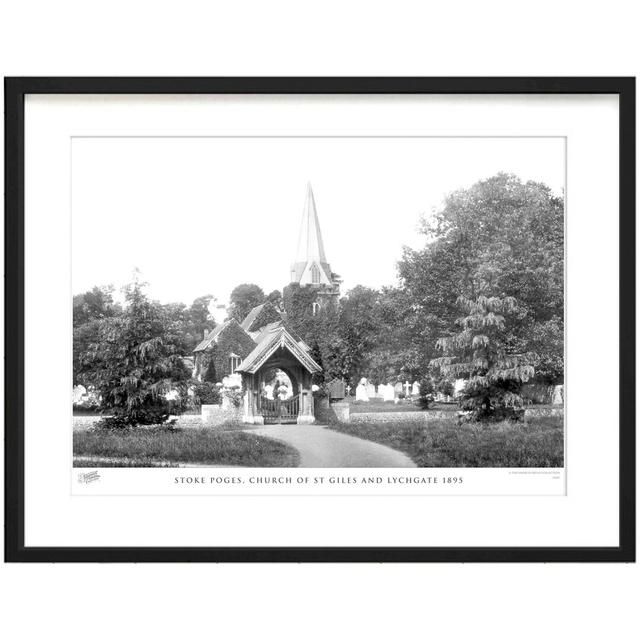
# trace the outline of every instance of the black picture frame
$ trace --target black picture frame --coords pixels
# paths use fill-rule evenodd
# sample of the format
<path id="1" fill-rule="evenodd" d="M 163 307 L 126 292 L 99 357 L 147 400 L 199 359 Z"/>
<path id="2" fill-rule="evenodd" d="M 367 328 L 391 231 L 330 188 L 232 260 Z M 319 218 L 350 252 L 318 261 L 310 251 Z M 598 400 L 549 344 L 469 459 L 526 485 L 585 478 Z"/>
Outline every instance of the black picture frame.
<path id="1" fill-rule="evenodd" d="M 625 77 L 219 77 L 26 77 L 5 79 L 5 493 L 5 561 L 10 562 L 635 562 L 635 134 L 635 78 Z M 617 547 L 271 547 L 143 547 L 25 547 L 24 536 L 25 497 L 24 488 L 24 144 L 24 103 L 26 94 L 520 94 L 615 94 L 619 97 L 620 283 L 620 324 L 619 523 L 620 539 Z"/>

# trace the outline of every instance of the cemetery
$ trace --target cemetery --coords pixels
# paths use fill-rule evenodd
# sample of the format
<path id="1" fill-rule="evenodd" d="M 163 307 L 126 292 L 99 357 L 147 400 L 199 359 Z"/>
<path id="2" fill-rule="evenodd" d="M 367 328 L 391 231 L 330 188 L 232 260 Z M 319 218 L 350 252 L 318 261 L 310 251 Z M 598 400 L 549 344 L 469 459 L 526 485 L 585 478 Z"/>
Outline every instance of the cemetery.
<path id="1" fill-rule="evenodd" d="M 462 193 L 452 193 L 429 232 L 431 239 L 421 251 L 406 248 L 398 265 L 399 286 L 373 289 L 358 285 L 342 295 L 340 278 L 327 261 L 313 191 L 308 185 L 298 243 L 288 285 L 267 295 L 257 284 L 239 284 L 233 291 L 220 320 L 214 318 L 213 296 L 201 296 L 190 305 L 162 305 L 149 299 L 137 276 L 125 291 L 125 304 L 116 303 L 109 288 L 97 288 L 74 297 L 74 454 L 76 466 L 104 464 L 138 466 L 198 464 L 289 466 L 300 464 L 300 437 L 320 443 L 345 436 L 345 446 L 355 438 L 403 452 L 417 466 L 557 466 L 563 461 L 563 204 L 543 185 L 521 182 L 514 176 L 500 174 Z M 503 198 L 496 210 L 494 198 Z"/>

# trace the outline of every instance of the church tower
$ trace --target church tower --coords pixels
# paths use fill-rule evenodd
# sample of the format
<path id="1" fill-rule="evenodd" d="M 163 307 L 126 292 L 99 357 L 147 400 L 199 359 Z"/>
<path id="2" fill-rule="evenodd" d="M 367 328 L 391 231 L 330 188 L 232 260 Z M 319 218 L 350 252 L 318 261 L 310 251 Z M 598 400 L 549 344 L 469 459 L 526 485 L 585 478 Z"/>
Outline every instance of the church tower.
<path id="1" fill-rule="evenodd" d="M 295 260 L 291 267 L 291 285 L 310 289 L 316 292 L 314 307 L 314 312 L 320 306 L 330 301 L 337 301 L 340 294 L 340 281 L 338 276 L 332 272 L 326 257 L 317 213 L 315 199 L 310 182 L 307 189 L 300 229 Z"/>

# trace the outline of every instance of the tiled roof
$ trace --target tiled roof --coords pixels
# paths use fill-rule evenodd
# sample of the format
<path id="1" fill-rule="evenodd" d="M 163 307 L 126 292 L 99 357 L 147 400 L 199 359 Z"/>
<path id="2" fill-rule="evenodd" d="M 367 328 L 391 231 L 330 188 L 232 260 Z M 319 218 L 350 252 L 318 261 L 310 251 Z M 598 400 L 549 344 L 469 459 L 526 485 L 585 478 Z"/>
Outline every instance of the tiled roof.
<path id="1" fill-rule="evenodd" d="M 277 321 L 263 326 L 259 330 L 254 332 L 250 332 L 251 336 L 256 343 L 260 343 L 264 339 L 266 335 L 275 330 L 279 327 L 283 325 L 282 321 Z"/>
<path id="2" fill-rule="evenodd" d="M 244 372 L 252 374 L 256 373 L 260 368 L 278 348 L 286 348 L 309 373 L 316 373 L 321 371 L 321 367 L 313 360 L 306 350 L 302 348 L 296 339 L 282 326 L 273 331 L 266 333 L 263 339 L 258 343 L 254 349 L 242 362 L 236 370 L 238 372 Z"/>
<path id="3" fill-rule="evenodd" d="M 234 319 L 231 319 L 217 326 L 209 333 L 207 337 L 200 342 L 194 349 L 194 353 L 205 350 L 214 342 L 216 338 L 222 331 L 225 328 L 232 322 L 238 322 Z"/>
<path id="4" fill-rule="evenodd" d="M 257 306 L 251 309 L 251 310 L 244 319 L 241 324 L 241 327 L 246 330 L 249 331 L 252 324 L 264 307 L 266 303 Z"/>

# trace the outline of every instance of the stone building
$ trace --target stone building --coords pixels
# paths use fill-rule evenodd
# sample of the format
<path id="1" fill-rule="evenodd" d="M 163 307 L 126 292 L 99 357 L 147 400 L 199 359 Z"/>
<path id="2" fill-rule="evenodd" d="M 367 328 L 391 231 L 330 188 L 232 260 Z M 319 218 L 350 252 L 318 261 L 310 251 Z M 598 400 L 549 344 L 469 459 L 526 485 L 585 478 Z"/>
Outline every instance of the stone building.
<path id="1" fill-rule="evenodd" d="M 194 378 L 220 382 L 232 374 L 240 375 L 244 392 L 243 421 L 253 424 L 263 424 L 267 422 L 282 422 L 313 423 L 315 419 L 312 388 L 312 375 L 321 371 L 320 366 L 311 357 L 309 348 L 292 329 L 287 327 L 286 318 L 269 301 L 252 309 L 240 324 L 234 319 L 228 320 L 211 331 L 194 350 Z M 283 374 L 289 380 L 290 393 L 286 399 L 269 397 L 265 390 L 270 381 Z"/>
<path id="2" fill-rule="evenodd" d="M 254 307 L 241 322 L 231 318 L 216 327 L 195 347 L 193 377 L 221 383 L 230 374 L 240 375 L 244 392 L 243 419 L 246 423 L 284 422 L 311 423 L 315 420 L 311 377 L 322 369 L 310 354 L 310 348 L 291 327 L 292 321 L 304 315 L 312 318 L 323 306 L 337 305 L 340 293 L 340 279 L 331 269 L 326 257 L 312 187 L 308 184 L 295 259 L 291 267 L 290 282 L 283 291 L 284 313 L 269 302 Z M 270 389 L 271 381 L 284 375 L 290 382 L 290 391 L 286 398 L 273 396 Z"/>
<path id="3" fill-rule="evenodd" d="M 314 196 L 311 184 L 308 184 L 298 240 L 296 255 L 290 271 L 290 284 L 283 290 L 283 297 L 285 308 L 294 306 L 297 298 L 315 314 L 323 306 L 331 304 L 337 305 L 340 294 L 340 279 L 338 275 L 333 273 L 326 257 Z"/>

